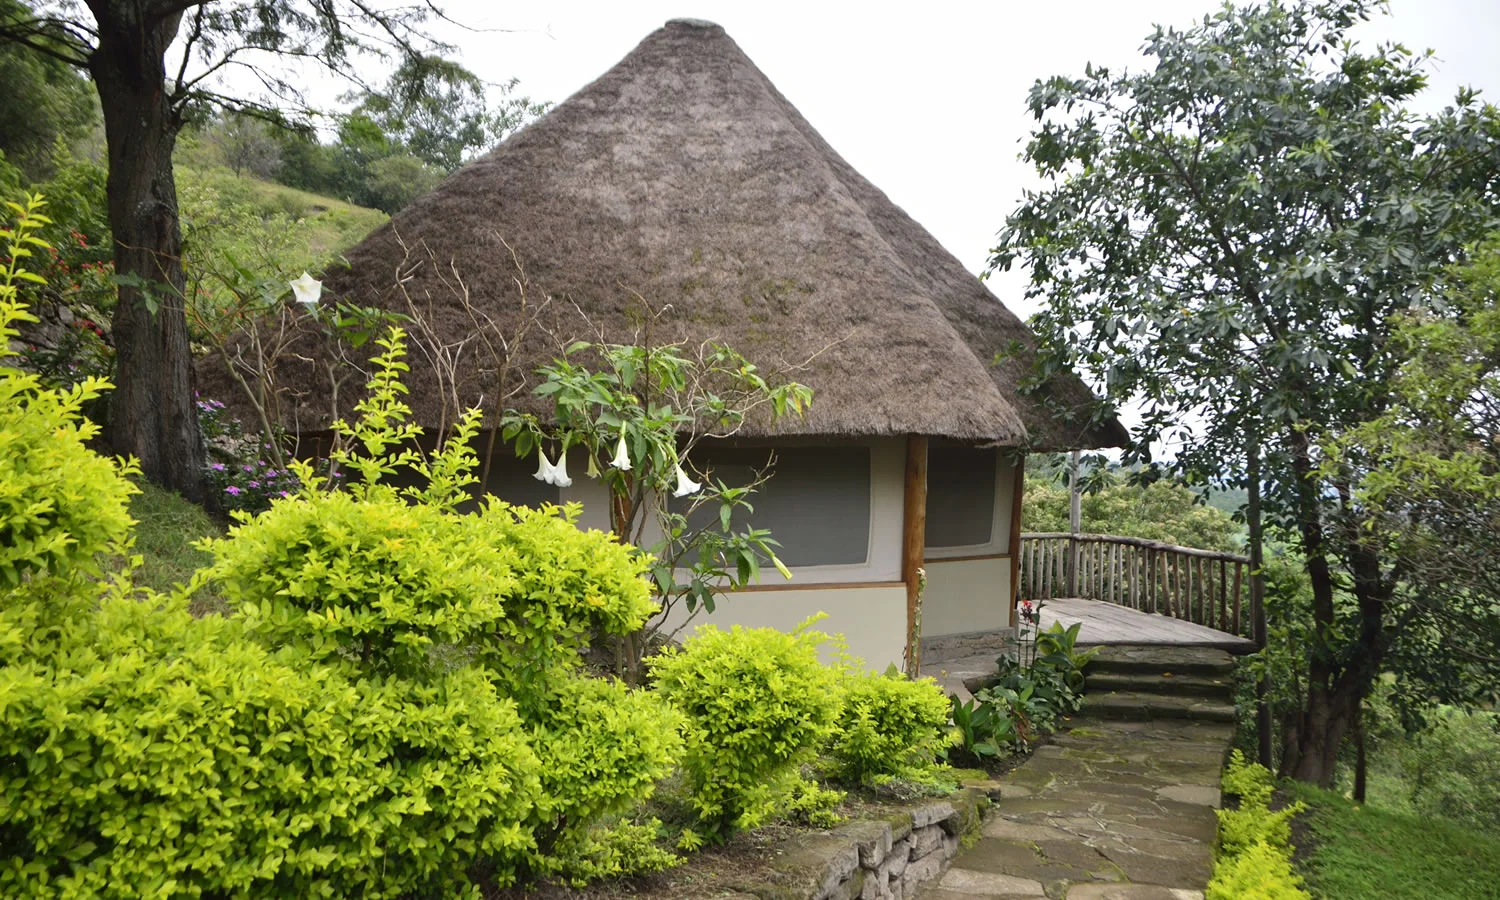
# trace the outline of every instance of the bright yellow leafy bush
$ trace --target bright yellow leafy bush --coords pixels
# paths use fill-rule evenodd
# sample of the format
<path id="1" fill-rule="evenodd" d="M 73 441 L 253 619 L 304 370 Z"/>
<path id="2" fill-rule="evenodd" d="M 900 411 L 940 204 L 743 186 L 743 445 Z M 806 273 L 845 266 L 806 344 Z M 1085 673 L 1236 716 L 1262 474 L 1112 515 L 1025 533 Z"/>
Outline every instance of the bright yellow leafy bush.
<path id="1" fill-rule="evenodd" d="M 856 783 L 880 776 L 923 776 L 932 770 L 936 752 L 944 742 L 949 718 L 950 701 L 934 680 L 926 678 L 913 681 L 896 672 L 880 674 L 857 670 L 846 675 L 843 687 L 844 701 L 837 728 L 827 749 L 839 768 L 841 777 Z"/>
<path id="2" fill-rule="evenodd" d="M 67 390 L 50 390 L 35 376 L 10 366 L 10 340 L 17 336 L 16 323 L 33 319 L 19 298 L 19 286 L 39 279 L 24 269 L 24 262 L 47 245 L 34 233 L 50 221 L 40 211 L 46 203 L 34 197 L 27 204 L 6 203 L 15 225 L 0 229 L 0 247 L 9 259 L 0 266 L 0 590 L 5 593 L 0 609 L 0 663 L 15 659 L 24 647 L 55 638 L 66 623 L 89 608 L 96 589 L 86 580 L 100 575 L 99 554 L 121 549 L 131 526 L 127 503 L 135 488 L 123 477 L 136 471 L 133 464 L 104 458 L 90 451 L 85 444 L 97 434 L 97 426 L 81 417 L 80 407 L 110 386 L 106 381 L 92 377 Z"/>
<path id="3" fill-rule="evenodd" d="M 722 630 L 705 625 L 678 650 L 669 649 L 648 661 L 659 693 L 689 718 L 683 767 L 689 779 L 692 803 L 709 838 L 722 839 L 735 830 L 754 827 L 775 812 L 801 780 L 798 770 L 834 732 L 841 705 L 838 670 L 820 664 L 818 649 L 828 637 L 805 626 L 794 634 L 767 628 Z"/>
<path id="4" fill-rule="evenodd" d="M 479 855 L 518 861 L 532 843 L 525 823 L 539 794 L 538 763 L 528 746 L 514 706 L 473 670 L 457 670 L 426 686 L 398 680 L 356 681 L 293 650 L 274 654 L 244 635 L 238 622 L 220 617 L 194 619 L 180 602 L 160 607 L 127 599 L 108 600 L 52 659 L 0 668 L 0 817 L 6 839 L 0 869 L 0 895 L 36 897 L 347 896 L 395 897 L 414 890 L 457 890 L 465 884 L 465 867 Z"/>
<path id="5" fill-rule="evenodd" d="M 1222 781 L 1224 794 L 1238 797 L 1238 808 L 1218 810 L 1219 826 L 1214 875 L 1206 893 L 1206 900 L 1309 900 L 1310 895 L 1301 887 L 1301 879 L 1293 870 L 1291 864 L 1290 820 L 1305 807 L 1300 801 L 1274 813 L 1268 808 L 1275 788 L 1270 771 L 1257 764 L 1247 763 L 1240 751 L 1234 750 Z"/>

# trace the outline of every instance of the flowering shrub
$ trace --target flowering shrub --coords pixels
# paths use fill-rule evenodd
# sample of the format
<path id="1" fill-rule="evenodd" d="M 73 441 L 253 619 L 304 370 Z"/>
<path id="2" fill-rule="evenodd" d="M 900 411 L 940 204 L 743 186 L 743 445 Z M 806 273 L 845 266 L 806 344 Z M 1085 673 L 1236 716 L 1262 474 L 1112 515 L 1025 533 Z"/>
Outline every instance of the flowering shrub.
<path id="1" fill-rule="evenodd" d="M 289 468 L 280 468 L 266 459 L 268 448 L 259 432 L 246 432 L 238 419 L 226 416 L 224 403 L 198 398 L 196 405 L 201 430 L 208 452 L 207 475 L 221 506 L 227 512 L 240 511 L 253 514 L 269 509 L 272 500 L 292 496 L 301 489 L 301 480 Z"/>

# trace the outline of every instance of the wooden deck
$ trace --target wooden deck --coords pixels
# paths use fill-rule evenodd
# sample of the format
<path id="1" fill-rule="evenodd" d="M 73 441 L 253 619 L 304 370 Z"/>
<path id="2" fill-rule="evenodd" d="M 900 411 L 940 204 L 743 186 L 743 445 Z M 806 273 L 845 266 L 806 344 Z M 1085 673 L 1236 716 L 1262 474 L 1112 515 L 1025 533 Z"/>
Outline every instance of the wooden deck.
<path id="1" fill-rule="evenodd" d="M 1082 623 L 1078 641 L 1081 646 L 1114 645 L 1144 645 L 1158 647 L 1192 647 L 1221 649 L 1237 655 L 1254 652 L 1253 641 L 1168 616 L 1142 612 L 1111 603 L 1082 599 L 1064 598 L 1043 601 L 1040 626 L 1045 631 L 1057 622 L 1068 628 L 1075 623 Z M 964 701 L 971 696 L 965 684 L 992 674 L 995 670 L 995 658 L 1000 651 L 998 642 L 994 649 L 963 656 L 953 656 L 923 661 L 922 674 L 936 678 L 947 693 L 956 694 Z"/>
<path id="2" fill-rule="evenodd" d="M 1057 622 L 1068 628 L 1080 622 L 1079 644 L 1084 645 L 1117 644 L 1138 644 L 1211 647 L 1239 654 L 1254 652 L 1254 644 L 1250 640 L 1172 617 L 1142 612 L 1111 603 L 1082 599 L 1061 598 L 1042 602 L 1040 627 L 1044 632 Z"/>

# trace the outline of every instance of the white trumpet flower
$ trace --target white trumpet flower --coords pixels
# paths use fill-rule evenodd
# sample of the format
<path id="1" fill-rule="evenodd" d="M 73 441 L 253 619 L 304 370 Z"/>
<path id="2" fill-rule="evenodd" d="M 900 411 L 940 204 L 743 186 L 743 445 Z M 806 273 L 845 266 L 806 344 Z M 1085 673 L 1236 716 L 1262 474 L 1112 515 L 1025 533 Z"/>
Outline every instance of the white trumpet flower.
<path id="1" fill-rule="evenodd" d="M 679 498 L 696 493 L 701 489 L 701 484 L 690 480 L 679 463 L 676 467 L 677 485 L 673 493 L 674 497 Z"/>
<path id="2" fill-rule="evenodd" d="M 549 484 L 554 484 L 555 474 L 556 469 L 548 459 L 544 449 L 538 447 L 539 462 L 538 469 L 534 474 L 534 478 Z"/>
<path id="3" fill-rule="evenodd" d="M 552 479 L 551 483 L 558 487 L 563 488 L 569 487 L 573 483 L 566 470 L 566 452 L 560 453 L 558 461 L 552 472 Z"/>
<path id="4" fill-rule="evenodd" d="M 288 283 L 293 292 L 297 302 L 311 309 L 316 307 L 320 298 L 322 289 L 322 282 L 313 278 L 305 270 L 299 278 Z"/>
<path id="5" fill-rule="evenodd" d="M 627 448 L 625 434 L 622 432 L 620 436 L 615 457 L 610 461 L 610 466 L 621 471 L 630 471 L 632 467 Z"/>

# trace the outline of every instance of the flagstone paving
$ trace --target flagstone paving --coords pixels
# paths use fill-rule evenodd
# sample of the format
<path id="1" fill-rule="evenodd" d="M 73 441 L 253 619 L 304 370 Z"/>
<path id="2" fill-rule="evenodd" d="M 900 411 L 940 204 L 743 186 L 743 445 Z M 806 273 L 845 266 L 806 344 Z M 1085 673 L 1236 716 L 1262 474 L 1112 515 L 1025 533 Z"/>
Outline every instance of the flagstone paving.
<path id="1" fill-rule="evenodd" d="M 1037 751 L 1028 762 L 998 780 L 998 797 L 977 843 L 960 855 L 941 879 L 917 894 L 920 900 L 1201 900 L 1211 873 L 1211 851 L 1220 796 L 1219 779 L 1234 727 L 1232 723 L 1181 717 L 1162 708 L 1133 722 L 1083 716 Z"/>

